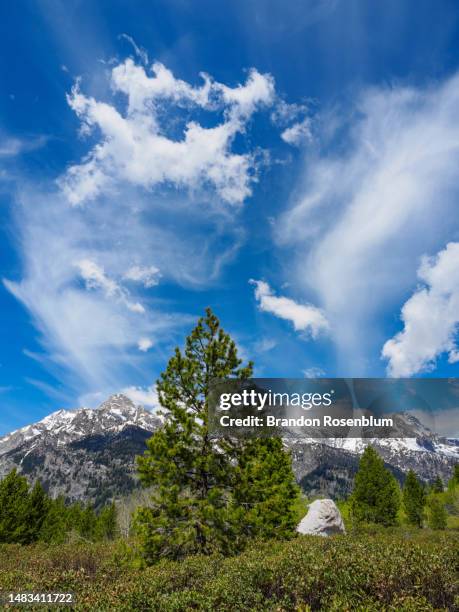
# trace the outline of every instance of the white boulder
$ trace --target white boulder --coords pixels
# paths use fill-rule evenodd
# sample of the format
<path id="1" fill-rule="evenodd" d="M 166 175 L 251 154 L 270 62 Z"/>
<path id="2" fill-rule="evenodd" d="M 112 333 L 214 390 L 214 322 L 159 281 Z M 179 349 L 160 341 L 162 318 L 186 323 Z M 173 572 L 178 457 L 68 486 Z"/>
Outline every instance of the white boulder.
<path id="1" fill-rule="evenodd" d="M 323 499 L 312 502 L 309 506 L 308 512 L 298 525 L 296 529 L 299 533 L 312 535 L 327 536 L 339 533 L 345 533 L 345 527 L 339 510 L 333 500 L 329 499 Z"/>

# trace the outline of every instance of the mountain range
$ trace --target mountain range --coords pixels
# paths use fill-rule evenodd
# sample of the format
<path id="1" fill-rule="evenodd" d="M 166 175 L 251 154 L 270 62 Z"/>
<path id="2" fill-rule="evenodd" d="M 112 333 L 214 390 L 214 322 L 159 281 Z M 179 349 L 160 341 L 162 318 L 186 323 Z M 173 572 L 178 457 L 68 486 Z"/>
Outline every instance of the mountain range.
<path id="1" fill-rule="evenodd" d="M 141 406 L 137 406 L 126 396 L 119 394 L 112 396 L 96 409 L 81 408 L 74 410 L 60 410 L 51 414 L 35 424 L 29 425 L 0 438 L 0 479 L 15 466 L 32 481 L 39 479 L 45 488 L 52 496 L 63 495 L 70 500 L 84 499 L 99 505 L 111 498 L 130 494 L 139 484 L 136 476 L 135 456 L 144 452 L 146 441 L 160 424 L 161 420 Z"/>
<path id="2" fill-rule="evenodd" d="M 58 410 L 35 424 L 29 425 L 0 438 L 0 479 L 15 467 L 32 482 L 38 479 L 52 496 L 62 495 L 70 501 L 80 499 L 101 505 L 108 500 L 131 494 L 139 485 L 136 473 L 135 456 L 144 452 L 146 441 L 161 423 L 161 418 L 120 394 L 112 396 L 96 409 L 81 408 L 73 410 Z M 337 498 L 350 492 L 361 452 L 369 444 L 375 446 L 387 465 L 401 481 L 410 468 L 426 481 L 432 481 L 439 475 L 445 480 L 449 478 L 454 464 L 459 463 L 459 441 L 441 438 L 427 428 L 414 416 L 407 413 L 396 416 L 401 438 L 362 438 L 286 439 L 285 443 L 291 449 L 294 472 L 303 490 L 310 495 L 326 495 Z"/>

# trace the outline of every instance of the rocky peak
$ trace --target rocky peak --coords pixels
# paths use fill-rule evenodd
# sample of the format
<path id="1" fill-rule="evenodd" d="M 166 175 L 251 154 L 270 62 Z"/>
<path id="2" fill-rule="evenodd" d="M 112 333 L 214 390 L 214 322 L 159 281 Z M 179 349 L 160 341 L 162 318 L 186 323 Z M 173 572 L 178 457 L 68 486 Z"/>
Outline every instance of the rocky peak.
<path id="1" fill-rule="evenodd" d="M 15 431 L 0 439 L 0 456 L 25 444 L 31 449 L 39 445 L 45 445 L 61 446 L 88 436 L 113 433 L 118 433 L 127 426 L 135 426 L 152 432 L 160 423 L 158 418 L 141 406 L 137 406 L 126 396 L 122 394 L 115 394 L 110 397 L 96 409 L 82 408 L 71 410 L 62 409 L 54 412 L 38 422 Z"/>
<path id="2" fill-rule="evenodd" d="M 107 412 L 108 411 L 115 411 L 117 410 L 123 412 L 136 412 L 139 407 L 135 405 L 133 401 L 128 397 L 123 394 L 120 393 L 116 394 L 112 394 L 109 398 L 99 405 L 98 410 Z"/>

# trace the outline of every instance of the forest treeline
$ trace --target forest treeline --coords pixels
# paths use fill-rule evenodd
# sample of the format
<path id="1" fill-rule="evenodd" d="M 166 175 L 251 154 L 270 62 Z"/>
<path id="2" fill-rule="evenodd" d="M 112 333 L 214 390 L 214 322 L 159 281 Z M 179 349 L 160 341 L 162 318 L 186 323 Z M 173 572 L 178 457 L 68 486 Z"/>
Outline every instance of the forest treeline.
<path id="1" fill-rule="evenodd" d="M 116 507 L 114 503 L 105 506 L 97 512 L 92 505 L 79 502 L 67 504 L 62 496 L 52 499 L 45 491 L 38 480 L 31 488 L 26 478 L 13 469 L 0 483 L 0 543 L 10 543 L 29 544 L 39 541 L 50 543 L 62 543 L 68 539 L 71 534 L 79 538 L 89 541 L 95 541 L 115 538 L 117 534 L 117 516 Z"/>
<path id="2" fill-rule="evenodd" d="M 373 447 L 368 446 L 360 458 L 358 471 L 355 478 L 354 489 L 349 499 L 340 504 L 349 524 L 355 527 L 367 524 L 377 524 L 387 527 L 391 527 L 403 524 L 418 528 L 427 527 L 431 529 L 446 529 L 449 515 L 459 519 L 459 463 L 455 466 L 452 476 L 446 485 L 439 476 L 431 483 L 426 483 L 419 479 L 413 470 L 409 470 L 401 487 L 389 469 L 385 467 L 384 462 Z"/>

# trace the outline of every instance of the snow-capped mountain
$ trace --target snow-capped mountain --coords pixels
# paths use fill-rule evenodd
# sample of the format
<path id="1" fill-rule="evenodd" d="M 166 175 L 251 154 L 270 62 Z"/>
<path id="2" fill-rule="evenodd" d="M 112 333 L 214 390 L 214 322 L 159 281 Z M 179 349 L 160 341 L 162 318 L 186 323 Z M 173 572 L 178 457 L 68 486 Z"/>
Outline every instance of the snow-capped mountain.
<path id="1" fill-rule="evenodd" d="M 135 472 L 135 455 L 145 451 L 145 441 L 160 424 L 160 419 L 140 406 L 136 405 L 124 395 L 118 394 L 112 396 L 96 409 L 83 408 L 72 410 L 60 410 L 51 414 L 35 424 L 29 425 L 0 438 L 0 479 L 15 466 L 32 480 L 38 478 L 53 495 L 62 494 L 71 499 L 86 498 L 95 501 L 132 490 L 137 484 Z"/>
<path id="2" fill-rule="evenodd" d="M 144 453 L 146 441 L 161 423 L 160 419 L 123 395 L 114 395 L 96 409 L 58 410 L 39 422 L 15 431 L 0 439 L 0 479 L 15 466 L 32 481 L 38 478 L 53 495 L 62 494 L 71 500 L 80 499 L 101 503 L 108 499 L 129 493 L 139 485 L 136 474 L 135 456 Z M 405 413 L 393 415 L 398 437 L 380 439 L 368 437 L 309 439 L 286 439 L 285 443 L 292 453 L 293 467 L 298 481 L 306 492 L 337 497 L 350 492 L 360 455 L 369 443 L 375 447 L 398 478 L 402 481 L 404 472 L 412 469 L 427 482 L 440 476 L 446 481 L 450 476 L 454 465 L 459 462 L 459 441 L 441 438 L 424 426 L 413 414 Z M 370 431 L 363 431 L 361 435 L 372 435 Z"/>
<path id="3" fill-rule="evenodd" d="M 160 420 L 141 406 L 137 406 L 123 394 L 116 394 L 100 405 L 97 409 L 81 408 L 73 410 L 66 410 L 62 409 L 52 413 L 37 423 L 22 428 L 0 438 L 0 456 L 7 452 L 16 448 L 27 441 L 29 450 L 40 444 L 54 442 L 57 446 L 66 444 L 84 437 L 98 434 L 115 433 L 122 431 L 126 426 L 136 426 L 152 432 Z"/>
<path id="4" fill-rule="evenodd" d="M 398 437 L 390 438 L 360 437 L 289 440 L 288 444 L 291 449 L 295 473 L 304 490 L 311 493 L 326 493 L 332 496 L 337 496 L 348 493 L 351 489 L 360 456 L 368 445 L 373 446 L 383 458 L 386 464 L 401 481 L 408 470 L 413 469 L 424 481 L 433 481 L 438 475 L 445 481 L 451 477 L 453 466 L 459 462 L 459 445 L 457 441 L 440 437 L 425 426 L 411 413 L 399 413 L 392 416 Z M 363 430 L 363 435 L 369 436 L 372 432 Z"/>
<path id="5" fill-rule="evenodd" d="M 372 437 L 368 428 L 364 428 L 364 437 L 358 438 L 338 438 L 330 439 L 326 442 L 334 447 L 343 449 L 360 454 L 369 443 L 377 448 L 383 456 L 411 453 L 429 453 L 441 456 L 450 457 L 459 462 L 459 446 L 456 441 L 440 437 L 428 428 L 413 414 L 404 412 L 390 415 L 393 420 L 397 437 L 384 438 Z"/>

